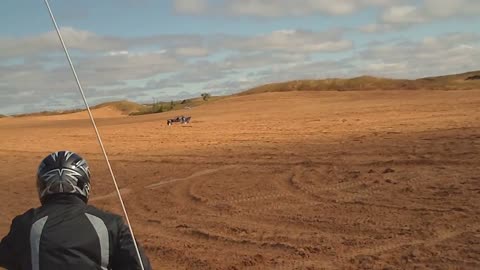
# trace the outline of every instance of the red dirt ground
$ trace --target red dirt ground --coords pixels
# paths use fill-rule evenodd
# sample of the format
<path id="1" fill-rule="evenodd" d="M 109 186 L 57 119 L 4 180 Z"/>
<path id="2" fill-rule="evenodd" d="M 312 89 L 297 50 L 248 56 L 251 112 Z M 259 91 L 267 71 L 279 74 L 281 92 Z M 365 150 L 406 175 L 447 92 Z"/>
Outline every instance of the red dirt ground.
<path id="1" fill-rule="evenodd" d="M 101 110 L 98 123 L 126 202 L 137 238 L 148 252 L 155 269 L 480 269 L 480 91 L 396 91 L 271 93 L 229 98 L 189 110 L 127 118 L 112 110 Z M 84 113 L 49 117 L 0 118 L 0 235 L 6 234 L 12 217 L 39 205 L 35 189 L 35 171 L 40 160 L 51 151 L 66 149 L 78 152 L 89 161 L 94 177 L 91 204 L 120 214 L 118 201 L 92 129 Z M 192 124 L 166 127 L 165 120 L 175 114 L 192 115 Z"/>

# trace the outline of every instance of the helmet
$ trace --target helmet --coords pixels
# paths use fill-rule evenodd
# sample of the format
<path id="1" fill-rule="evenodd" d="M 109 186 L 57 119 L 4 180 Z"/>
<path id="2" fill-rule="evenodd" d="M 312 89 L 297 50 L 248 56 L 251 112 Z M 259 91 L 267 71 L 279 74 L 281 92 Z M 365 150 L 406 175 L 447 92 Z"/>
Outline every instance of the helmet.
<path id="1" fill-rule="evenodd" d="M 90 189 L 90 173 L 88 165 L 85 159 L 75 153 L 68 151 L 59 151 L 51 154 L 44 158 L 42 162 L 40 163 L 37 174 L 37 188 L 41 203 L 50 195 L 62 193 L 67 194 L 75 194 L 81 197 L 86 203 L 88 200 Z"/>

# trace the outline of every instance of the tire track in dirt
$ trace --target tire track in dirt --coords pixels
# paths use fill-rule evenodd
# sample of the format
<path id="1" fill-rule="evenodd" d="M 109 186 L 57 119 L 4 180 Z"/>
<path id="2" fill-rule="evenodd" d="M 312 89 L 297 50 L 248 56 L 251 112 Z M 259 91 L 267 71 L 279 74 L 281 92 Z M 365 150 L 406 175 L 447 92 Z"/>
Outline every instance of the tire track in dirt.
<path id="1" fill-rule="evenodd" d="M 104 195 L 96 196 L 94 197 L 89 199 L 90 202 L 96 202 L 107 199 L 111 198 L 115 198 L 118 196 L 116 191 L 114 191 L 112 192 Z M 122 197 L 132 193 L 132 189 L 128 188 L 120 188 L 120 192 L 122 196 Z"/>
<path id="2" fill-rule="evenodd" d="M 274 199 L 284 197 L 301 197 L 303 202 L 305 197 L 297 194 L 299 190 L 303 192 L 316 198 L 318 198 L 320 192 L 321 193 L 336 191 L 340 191 L 345 189 L 352 188 L 369 183 L 374 181 L 357 181 L 352 183 L 348 182 L 349 183 L 345 182 L 328 185 L 320 188 L 309 187 L 301 184 L 301 181 L 297 178 L 302 178 L 297 175 L 302 175 L 305 169 L 298 169 L 297 167 L 287 181 L 289 187 L 283 186 L 283 191 L 266 194 L 263 192 L 257 192 L 241 195 L 243 196 L 233 196 L 223 200 L 212 201 L 207 204 L 214 205 L 220 203 L 227 203 L 236 204 L 246 202 L 251 202 L 255 201 L 262 200 Z"/>
<path id="3" fill-rule="evenodd" d="M 360 201 L 337 201 L 336 203 L 353 205 L 364 206 L 374 207 L 379 208 L 383 208 L 391 210 L 405 211 L 420 212 L 429 212 L 444 213 L 448 213 L 453 211 L 460 212 L 467 212 L 468 210 L 461 208 L 456 207 L 448 208 L 440 208 L 426 207 L 421 205 L 399 206 L 383 204 L 373 203 L 367 203 Z"/>
<path id="4" fill-rule="evenodd" d="M 245 202 L 250 202 L 270 199 L 274 199 L 291 195 L 291 194 L 285 192 L 270 190 L 266 192 L 259 191 L 246 193 L 244 192 L 239 195 L 232 195 L 228 196 L 228 191 L 220 194 L 213 194 L 218 198 L 212 198 L 212 196 L 205 192 L 204 185 L 209 183 L 206 181 L 216 181 L 214 180 L 208 179 L 203 181 L 197 181 L 189 186 L 189 196 L 197 202 L 202 203 L 210 207 L 234 207 L 238 204 Z M 242 179 L 235 183 L 234 183 L 231 189 L 235 190 L 243 188 L 249 188 L 249 185 L 243 187 L 244 180 Z M 261 184 L 267 185 L 273 188 L 276 186 L 275 182 L 275 178 L 268 178 Z M 245 166 L 235 166 L 238 168 L 245 168 Z M 223 198 L 219 199 L 219 195 Z M 241 186 L 234 186 L 238 184 Z"/>
<path id="5" fill-rule="evenodd" d="M 180 227 L 195 227 L 202 223 L 202 227 L 205 226 L 204 222 L 208 223 L 207 230 L 220 231 L 224 233 L 226 231 L 230 231 L 234 234 L 250 232 L 256 235 L 257 234 L 265 235 L 271 232 L 272 226 L 269 224 L 261 222 L 255 219 L 246 219 L 233 213 L 227 212 L 218 212 L 214 209 L 210 209 L 207 211 L 203 211 L 201 214 L 194 218 L 191 216 L 184 220 L 178 220 L 169 224 L 172 226 L 178 226 L 179 221 L 181 223 Z M 276 226 L 275 231 L 286 228 L 286 226 Z M 213 214 L 207 214 L 206 212 L 215 213 Z M 247 237 L 250 235 L 243 235 L 243 237 Z M 188 225 L 186 224 L 198 224 L 196 225 Z"/>
<path id="6" fill-rule="evenodd" d="M 287 207 L 284 205 L 276 205 L 266 208 L 262 205 L 254 210 L 248 207 L 239 207 L 240 204 L 262 200 L 275 200 L 284 197 L 290 197 L 298 199 L 303 202 L 301 206 L 310 206 L 314 207 L 321 206 L 325 201 L 319 202 L 318 199 L 323 197 L 316 196 L 316 201 L 312 202 L 305 199 L 305 196 L 299 196 L 299 189 L 303 195 L 307 189 L 312 194 L 319 194 L 334 191 L 340 191 L 350 188 L 354 188 L 365 183 L 359 182 L 340 183 L 319 188 L 312 188 L 303 184 L 298 174 L 294 174 L 295 179 L 297 186 L 293 185 L 293 189 L 297 193 L 293 193 L 289 190 L 286 192 L 279 192 L 265 195 L 265 192 L 258 192 L 246 194 L 221 200 L 210 201 L 197 189 L 196 185 L 200 185 L 209 179 L 190 182 L 182 181 L 214 173 L 219 170 L 214 169 L 205 171 L 183 178 L 173 179 L 180 183 L 174 185 L 174 189 L 179 189 L 184 191 L 183 196 L 189 199 L 190 202 L 187 207 L 176 207 L 173 211 L 182 211 L 191 212 L 194 206 L 197 210 L 200 205 L 209 207 L 200 207 L 204 213 L 205 208 L 216 206 L 221 203 L 230 205 L 240 212 L 236 213 L 240 215 L 252 215 L 247 221 L 258 219 L 258 216 L 266 214 L 272 215 L 268 212 L 274 209 L 283 210 L 291 208 L 298 208 L 300 205 L 291 205 Z M 174 238 L 178 241 L 201 241 L 202 245 L 209 246 L 212 241 L 233 252 L 236 248 L 231 246 L 241 246 L 247 249 L 260 251 L 267 249 L 271 251 L 284 252 L 290 256 L 296 256 L 302 253 L 305 248 L 301 243 L 306 241 L 300 240 L 296 242 L 295 237 L 286 240 L 272 242 L 259 240 L 248 235 L 242 236 L 226 234 L 221 228 L 199 228 L 196 226 L 182 225 L 178 225 L 179 220 L 170 223 L 168 225 L 180 228 L 183 233 L 178 235 L 179 231 L 173 231 Z M 236 227 L 248 229 L 258 227 L 254 223 L 244 224 L 246 223 L 239 224 L 232 219 L 232 216 L 228 214 L 213 215 L 208 218 L 218 221 L 223 221 L 227 220 L 225 227 Z M 409 244 L 421 244 L 421 241 L 398 241 L 374 248 L 372 252 L 386 252 L 390 250 L 395 250 Z M 313 224 L 318 221 L 299 217 L 291 220 L 280 229 L 288 235 L 286 228 L 290 226 L 298 228 L 304 227 L 305 222 Z M 367 222 L 367 219 L 347 219 L 342 222 L 349 224 L 359 223 L 363 224 Z M 344 199 L 353 199 L 357 198 L 357 194 L 345 194 Z M 341 256 L 346 260 L 353 258 L 358 255 Z M 279 235 L 271 234 L 272 235 L 265 234 L 266 238 L 271 237 L 274 239 Z M 315 254 L 309 254 L 309 258 L 313 259 L 317 257 Z M 421 208 L 409 209 L 415 211 L 426 210 Z M 361 249 L 368 254 L 369 249 Z M 335 203 L 335 201 L 327 200 L 328 203 Z M 351 202 L 351 204 L 363 204 L 356 202 Z M 289 216 L 285 216 L 281 219 L 285 220 Z M 274 215 L 277 219 L 281 215 Z M 215 208 L 210 210 L 215 213 Z M 312 250 L 308 246 L 306 250 Z M 377 223 L 376 225 L 385 226 Z M 184 235 L 185 231 L 189 234 Z"/>
<path id="7" fill-rule="evenodd" d="M 207 205 L 212 206 L 222 203 L 227 203 L 230 205 L 234 205 L 238 211 L 234 214 L 242 216 L 250 216 L 250 219 L 259 219 L 264 220 L 262 216 L 267 215 L 271 217 L 276 217 L 278 222 L 286 224 L 285 226 L 293 226 L 297 228 L 301 228 L 307 226 L 316 225 L 319 219 L 310 220 L 306 220 L 299 216 L 291 217 L 293 216 L 279 215 L 272 214 L 273 211 L 277 210 L 284 211 L 290 209 L 299 209 L 299 207 L 312 207 L 323 206 L 317 199 L 316 201 L 306 200 L 304 194 L 298 194 L 298 189 L 293 189 L 297 193 L 292 193 L 291 188 L 288 188 L 286 192 L 279 192 L 267 195 L 263 192 L 259 192 L 247 194 L 241 196 L 229 198 L 230 199 L 216 201 L 207 203 Z M 235 204 L 254 202 L 261 200 L 268 200 L 281 198 L 283 197 L 291 197 L 300 201 L 300 204 L 288 205 L 282 205 L 278 204 L 268 207 L 264 207 L 264 205 L 258 205 L 257 208 L 248 207 L 240 207 Z M 354 186 L 360 185 L 363 183 L 341 183 L 330 186 L 324 187 L 323 191 L 327 192 L 333 190 L 342 190 Z M 349 219 L 345 223 L 352 224 L 365 223 L 368 219 L 357 219 L 353 220 Z M 311 191 L 308 187 L 304 187 L 303 190 L 308 191 L 317 195 L 317 190 Z M 330 221 L 331 225 L 336 225 Z M 288 222 L 284 223 L 287 218 Z M 371 224 L 368 228 L 372 228 Z M 291 177 L 295 177 L 295 174 Z"/>
<path id="8" fill-rule="evenodd" d="M 201 255 L 190 252 L 185 252 L 185 247 L 200 247 L 202 243 L 197 243 L 182 236 L 180 237 L 158 232 L 163 231 L 149 224 L 143 224 L 148 230 L 152 230 L 156 233 L 151 233 L 147 235 L 138 235 L 142 238 L 146 238 L 142 243 L 145 250 L 149 251 L 156 255 L 154 259 L 160 259 L 162 262 L 162 269 L 210 269 L 214 266 L 202 259 Z M 175 263 L 170 262 L 171 265 L 165 265 L 165 261 L 171 260 L 171 256 L 175 258 Z"/>
<path id="9" fill-rule="evenodd" d="M 378 222 L 371 222 L 371 218 L 353 217 L 341 217 L 343 218 L 329 217 L 325 218 L 320 215 L 314 216 L 310 215 L 280 214 L 265 213 L 262 215 L 254 215 L 248 218 L 250 219 L 254 219 L 265 224 L 271 224 L 271 226 L 281 226 L 298 230 L 304 231 L 328 241 L 328 242 L 340 244 L 339 239 L 349 238 L 350 239 L 367 239 L 374 241 L 372 237 L 381 235 L 381 232 L 394 232 L 403 233 L 404 228 L 409 224 L 395 226 L 394 224 Z"/>
<path id="10" fill-rule="evenodd" d="M 314 188 L 303 185 L 301 181 L 304 170 L 297 168 L 293 173 L 288 183 L 293 188 L 323 201 L 326 200 L 334 203 L 369 206 L 386 208 L 404 211 L 412 211 L 416 212 L 420 211 L 431 212 L 467 211 L 469 210 L 457 207 L 447 208 L 428 207 L 414 203 L 410 203 L 410 206 L 399 206 L 365 202 L 358 200 L 364 198 L 374 198 L 378 195 L 382 195 L 382 190 L 372 190 L 378 183 L 378 179 L 372 180 L 367 180 L 365 179 L 352 182 L 343 182 L 318 188 Z M 342 191 L 342 190 L 355 188 L 362 187 L 361 191 L 354 193 L 342 193 L 339 197 L 341 199 L 330 199 L 320 194 L 324 193 L 338 191 Z M 405 184 L 410 184 L 415 183 L 415 178 L 410 178 L 403 182 Z"/>
<path id="11" fill-rule="evenodd" d="M 207 204 L 209 200 L 209 198 L 204 196 L 199 192 L 197 192 L 197 185 L 203 184 L 204 183 L 209 180 L 205 180 L 201 181 L 196 181 L 188 184 L 188 196 L 196 202 L 200 204 Z"/>
<path id="12" fill-rule="evenodd" d="M 213 169 L 209 169 L 200 171 L 186 177 L 179 178 L 175 178 L 170 180 L 160 182 L 144 186 L 145 189 L 155 189 L 160 188 L 164 185 L 170 184 L 172 183 L 185 181 L 189 180 L 206 175 L 212 174 L 219 171 L 231 168 L 238 167 L 235 165 L 224 166 L 219 168 Z M 99 201 L 111 198 L 117 196 L 117 192 L 115 191 L 108 194 L 94 197 L 89 200 L 93 202 L 95 201 Z M 135 189 L 124 187 L 126 188 L 120 188 L 120 193 L 121 191 L 122 196 L 130 194 Z M 136 191 L 142 191 L 137 188 Z"/>
<path id="13" fill-rule="evenodd" d="M 273 258 L 286 257 L 302 259 L 303 249 L 311 250 L 317 252 L 316 244 L 312 243 L 309 245 L 304 243 L 305 239 L 288 239 L 278 240 L 278 235 L 269 228 L 258 229 L 259 227 L 247 222 L 228 220 L 228 224 L 219 224 L 211 227 L 212 221 L 207 224 L 189 219 L 189 223 L 197 223 L 189 225 L 183 223 L 167 222 L 161 222 L 165 225 L 170 225 L 170 227 L 162 229 L 162 234 L 158 237 L 183 245 L 189 245 L 193 243 L 198 246 L 206 247 L 207 246 L 213 247 L 226 256 L 231 256 L 227 254 L 234 254 L 238 257 L 238 249 L 242 250 L 242 256 L 252 256 L 266 252 Z M 244 235 L 254 229 L 256 237 L 251 235 Z M 231 231 L 236 231 L 232 235 Z M 202 226 L 198 227 L 199 223 Z"/>
<path id="14" fill-rule="evenodd" d="M 264 192 L 254 192 L 256 193 L 252 193 L 236 197 L 231 197 L 224 200 L 220 200 L 208 202 L 207 205 L 212 206 L 213 206 L 217 205 L 221 203 L 234 204 L 232 205 L 247 202 L 252 202 L 261 200 L 276 199 L 283 197 L 286 197 L 294 195 L 293 194 L 285 192 L 278 192 L 266 195 L 265 194 Z"/>
<path id="15" fill-rule="evenodd" d="M 264 192 L 258 192 L 246 194 L 241 196 L 226 198 L 228 199 L 208 202 L 207 204 L 212 206 L 220 203 L 237 204 L 262 200 L 276 199 L 284 197 L 291 197 L 300 201 L 303 206 L 315 206 L 319 205 L 319 198 L 325 200 L 325 198 L 319 194 L 335 191 L 341 191 L 345 189 L 357 187 L 368 183 L 375 182 L 371 180 L 367 181 L 345 182 L 333 184 L 318 188 L 309 187 L 301 184 L 301 180 L 299 180 L 299 174 L 303 174 L 304 170 L 299 171 L 298 167 L 286 181 L 288 185 L 282 185 L 280 186 L 283 191 L 267 194 Z M 278 210 L 284 208 L 296 208 L 300 205 L 289 205 L 287 206 L 276 205 L 269 207 L 247 211 L 250 213 L 259 213 L 267 212 L 271 210 Z M 314 200 L 309 200 L 305 198 L 305 194 L 313 196 Z M 241 209 L 244 210 L 248 210 L 249 208 Z M 298 194 L 300 190 L 302 194 Z"/>
<path id="16" fill-rule="evenodd" d="M 403 248 L 421 246 L 428 248 L 436 245 L 442 242 L 452 239 L 461 235 L 465 233 L 477 231 L 480 227 L 480 226 L 476 226 L 463 230 L 441 230 L 439 233 L 438 231 L 436 236 L 422 240 L 407 239 L 403 239 L 393 240 L 388 243 L 382 244 L 377 244 L 373 247 L 369 247 L 360 249 L 342 254 L 337 255 L 335 261 L 340 263 L 349 262 L 353 259 L 359 256 L 369 256 L 380 255 L 396 251 Z M 309 263 L 321 263 L 321 261 L 313 260 L 308 260 Z"/>
<path id="17" fill-rule="evenodd" d="M 265 241 L 257 241 L 249 239 L 243 238 L 239 238 L 205 229 L 188 229 L 183 232 L 188 233 L 195 238 L 199 238 L 210 241 L 219 242 L 230 245 L 230 244 L 239 245 L 243 247 L 248 246 L 261 249 L 266 247 L 270 249 L 277 249 L 284 252 L 289 253 L 296 253 L 299 251 L 297 247 L 293 245 L 279 241 L 275 242 Z"/>
<path id="18" fill-rule="evenodd" d="M 394 242 L 370 248 L 367 248 L 353 252 L 345 258 L 352 258 L 359 255 L 373 255 L 390 252 L 400 248 L 405 247 L 417 246 L 421 245 L 425 247 L 431 247 L 436 245 L 444 241 L 449 240 L 466 233 L 478 230 L 479 227 L 476 227 L 467 229 L 463 230 L 444 230 L 437 232 L 437 236 L 422 240 L 404 240 L 392 241 Z"/>
<path id="19" fill-rule="evenodd" d="M 374 181 L 358 181 L 351 183 L 342 183 L 314 189 L 301 184 L 297 173 L 295 172 L 290 180 L 291 186 L 298 190 L 300 190 L 304 193 L 312 195 L 312 194 L 316 195 L 320 192 L 325 192 L 338 191 L 363 185 Z M 290 192 L 283 192 L 266 195 L 259 195 L 263 193 L 259 192 L 257 193 L 249 194 L 223 201 L 223 202 L 234 203 L 234 204 L 261 200 L 276 199 L 282 197 L 295 195 Z M 276 205 L 267 208 L 263 207 L 254 211 L 248 211 L 249 208 L 241 208 L 241 214 L 251 215 L 255 216 L 262 213 L 272 216 L 271 210 L 284 210 L 286 209 L 280 205 Z M 381 246 L 374 249 L 380 252 L 401 247 L 407 243 L 412 244 L 410 243 L 418 244 L 422 242 L 416 241 L 392 243 L 387 245 Z M 446 212 L 452 209 L 440 209 L 420 207 L 399 207 L 394 209 L 413 211 L 423 211 Z M 370 219 L 366 218 L 343 218 L 343 222 L 347 224 L 356 224 L 364 227 Z M 306 220 L 296 216 L 291 222 L 294 224 L 317 223 L 319 220 Z M 375 226 L 380 226 L 388 228 L 391 230 L 391 224 L 380 224 L 376 221 L 375 224 L 369 224 L 367 228 L 373 230 Z M 341 194 L 347 196 L 341 196 L 345 199 L 354 199 L 358 198 L 359 194 Z M 319 206 L 318 202 L 302 203 L 303 206 Z M 273 215 L 278 218 L 280 217 L 285 220 L 285 218 L 292 218 L 291 216 Z M 286 208 L 298 208 L 298 205 L 290 205 Z M 367 193 L 371 195 L 379 191 L 370 191 Z M 363 203 L 353 202 L 356 204 L 361 204 Z M 212 202 L 210 204 L 219 203 L 217 202 Z M 400 225 L 397 229 L 401 229 Z"/>
<path id="20" fill-rule="evenodd" d="M 193 179 L 198 177 L 207 175 L 215 173 L 222 170 L 238 167 L 237 165 L 229 165 L 218 168 L 212 169 L 208 169 L 204 170 L 194 173 L 189 176 L 180 178 L 176 178 L 152 184 L 145 186 L 145 188 L 152 189 L 160 188 L 164 185 L 166 185 L 172 183 L 185 181 Z"/>
<path id="21" fill-rule="evenodd" d="M 295 195 L 290 192 L 282 192 L 266 195 L 262 192 L 251 193 L 236 197 L 224 200 L 219 200 L 211 202 L 207 202 L 206 205 L 211 206 L 221 203 L 238 204 L 238 203 L 251 202 L 259 200 L 277 199 L 281 197 Z M 237 214 L 244 215 L 254 215 L 254 220 L 256 215 L 261 214 L 274 208 L 279 209 L 283 208 L 280 206 L 276 206 L 268 209 L 261 208 L 254 211 L 248 208 L 239 208 L 240 212 Z M 353 186 L 351 185 L 337 185 L 323 189 L 327 191 L 334 190 L 339 190 L 345 188 Z M 300 220 L 292 220 L 290 224 L 284 226 L 292 226 L 293 223 L 297 227 L 304 227 L 305 220 Z M 223 234 L 220 234 L 221 237 L 215 237 L 213 238 L 219 239 L 223 239 L 222 237 L 227 237 Z M 313 206 L 318 204 L 318 202 L 312 202 L 308 204 Z M 196 198 L 197 201 L 205 201 L 205 199 L 200 199 Z M 290 244 L 291 246 L 296 247 L 296 244 Z M 292 207 L 298 208 L 298 204 Z M 241 237 L 242 241 L 245 241 L 245 239 Z M 307 205 L 308 203 L 305 203 L 301 205 Z M 229 226 L 232 222 L 228 222 Z M 314 221 L 309 220 L 310 223 Z M 215 233 L 214 231 L 210 233 Z"/>
<path id="22" fill-rule="evenodd" d="M 245 230 L 252 228 L 258 228 L 259 222 L 252 223 L 249 219 L 247 223 L 243 222 L 239 224 L 238 220 L 228 215 L 219 215 L 209 216 L 209 221 L 213 220 L 227 222 L 221 229 L 211 229 L 216 227 L 214 226 L 210 227 L 207 229 L 198 229 L 200 228 L 191 229 L 189 225 L 178 225 L 179 220 L 167 223 L 161 222 L 162 226 L 174 226 L 184 228 L 188 228 L 192 231 L 191 236 L 208 238 L 209 241 L 214 240 L 223 243 L 236 243 L 240 245 L 252 245 L 261 250 L 266 248 L 271 249 L 271 248 L 275 249 L 279 248 L 282 250 L 287 248 L 291 254 L 292 250 L 298 253 L 296 246 L 298 243 L 294 244 L 287 242 L 268 242 L 255 240 L 245 236 L 239 238 L 230 235 L 226 235 L 223 231 L 229 227 L 246 228 Z M 198 202 L 208 202 L 208 198 L 199 195 L 196 191 L 195 184 L 202 184 L 205 180 L 200 180 L 187 184 L 184 182 L 174 185 L 177 194 L 184 194 L 185 198 L 189 202 L 186 207 L 177 207 L 172 211 L 180 211 L 191 212 L 193 207 L 197 210 L 199 207 Z M 239 201 L 256 199 L 260 199 L 260 197 L 252 198 L 247 195 L 244 195 L 239 198 L 234 199 L 233 201 Z M 232 200 L 218 200 L 213 203 L 207 203 L 202 205 L 210 206 L 214 206 L 219 203 L 224 203 Z M 205 220 L 205 212 L 202 206 L 202 215 L 201 219 Z M 269 196 L 269 198 L 275 198 L 283 194 L 275 194 L 275 196 Z M 265 229 L 263 235 L 270 230 L 271 227 Z M 191 215 L 188 219 L 189 223 L 193 222 Z M 215 212 L 215 209 L 209 209 L 209 212 Z M 261 226 L 269 226 L 268 224 L 264 224 Z M 313 247 L 309 247 L 310 249 L 314 249 Z"/>
<path id="23" fill-rule="evenodd" d="M 171 180 L 149 185 L 144 188 L 156 189 L 168 184 L 172 184 L 169 190 L 176 206 L 162 212 L 173 214 L 180 212 L 187 213 L 193 211 L 199 212 L 216 213 L 218 209 L 212 209 L 211 207 L 207 207 L 206 202 L 211 201 L 211 199 L 204 196 L 196 191 L 196 186 L 210 180 L 204 178 L 204 176 L 211 175 L 223 170 L 242 167 L 239 165 L 226 165 L 218 168 L 203 170 L 186 177 L 173 179 Z M 187 180 L 195 180 L 196 181 L 189 181 Z"/>
<path id="24" fill-rule="evenodd" d="M 195 202 L 206 202 L 206 206 L 214 206 L 219 203 L 237 204 L 247 202 L 251 202 L 259 200 L 277 199 L 286 196 L 291 196 L 293 193 L 288 192 L 265 195 L 261 192 L 247 194 L 225 200 L 219 200 L 210 202 L 204 197 L 199 195 L 199 193 L 195 193 L 195 184 L 193 182 L 187 186 L 188 190 L 188 196 L 192 197 Z M 198 234 L 195 232 L 193 233 L 195 237 L 202 236 L 202 235 L 220 242 L 229 242 L 233 241 L 239 243 L 252 243 L 251 239 L 243 237 L 239 238 L 231 237 L 225 234 L 219 233 L 215 230 L 198 229 L 202 231 Z M 240 208 L 240 215 L 253 215 L 253 219 L 258 218 L 257 215 L 268 213 L 269 210 L 275 209 L 284 210 L 284 207 L 278 205 L 267 209 L 263 207 L 254 211 L 247 209 Z M 348 188 L 354 187 L 363 184 L 361 183 L 340 183 L 332 186 L 324 187 L 322 191 L 342 190 Z M 305 222 L 316 222 L 311 220 L 297 219 L 295 220 L 291 220 L 290 223 L 295 224 L 299 227 L 302 227 Z M 344 221 L 345 223 L 352 224 L 358 223 L 363 224 L 367 222 L 367 219 L 363 219 L 349 219 Z M 385 251 L 392 248 L 401 247 L 404 243 L 391 243 L 390 245 L 382 247 Z M 319 202 L 313 202 L 311 203 L 305 203 L 302 205 L 318 206 Z M 222 219 L 228 217 L 228 215 L 221 215 L 219 216 L 213 216 L 210 218 L 215 218 Z M 177 208 L 174 210 L 192 210 L 190 206 L 183 208 Z M 233 226 L 233 220 L 229 220 L 228 225 Z M 254 246 L 258 246 L 258 242 L 253 241 Z M 294 205 L 290 208 L 298 208 L 298 205 Z M 292 246 L 296 247 L 296 244 L 289 244 Z M 187 179 L 192 179 L 190 175 Z M 304 186 L 304 190 L 308 188 Z M 250 227 L 245 225 L 242 227 Z"/>
<path id="25" fill-rule="evenodd" d="M 374 183 L 375 180 L 369 180 L 365 179 L 349 181 L 339 182 L 336 183 L 323 185 L 322 187 L 316 187 L 308 186 L 302 183 L 302 179 L 306 178 L 305 174 L 308 170 L 300 167 L 296 167 L 293 171 L 291 176 L 286 183 L 285 188 L 290 191 L 296 193 L 299 191 L 310 196 L 318 199 L 319 198 L 323 199 L 324 197 L 320 196 L 320 194 L 330 193 L 343 190 L 362 186 L 363 185 L 368 186 L 368 184 Z M 332 166 L 329 171 L 329 172 L 333 173 L 333 176 L 329 175 L 325 175 L 319 176 L 325 179 L 329 179 L 333 181 L 339 181 L 337 180 L 347 178 L 345 177 L 341 177 L 336 171 L 335 166 Z"/>

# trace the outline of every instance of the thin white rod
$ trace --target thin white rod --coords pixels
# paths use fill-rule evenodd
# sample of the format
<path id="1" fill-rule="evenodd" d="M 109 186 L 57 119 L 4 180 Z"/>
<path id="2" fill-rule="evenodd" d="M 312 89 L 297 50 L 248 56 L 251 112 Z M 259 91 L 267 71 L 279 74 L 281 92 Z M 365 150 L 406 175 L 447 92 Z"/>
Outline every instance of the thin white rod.
<path id="1" fill-rule="evenodd" d="M 114 174 L 108 157 L 104 146 L 99 132 L 92 114 L 85 95 L 81 84 L 71 59 L 67 48 L 65 44 L 48 1 L 49 0 L 44 0 L 45 3 L 48 10 L 54 26 L 68 61 L 72 72 L 74 76 L 80 93 L 82 97 L 90 119 L 96 134 L 96 136 L 101 148 L 106 162 L 114 184 L 125 218 L 131 234 L 138 258 L 142 270 L 145 270 L 138 246 L 137 245 L 134 234 L 128 215 L 125 205 L 123 200 Z"/>

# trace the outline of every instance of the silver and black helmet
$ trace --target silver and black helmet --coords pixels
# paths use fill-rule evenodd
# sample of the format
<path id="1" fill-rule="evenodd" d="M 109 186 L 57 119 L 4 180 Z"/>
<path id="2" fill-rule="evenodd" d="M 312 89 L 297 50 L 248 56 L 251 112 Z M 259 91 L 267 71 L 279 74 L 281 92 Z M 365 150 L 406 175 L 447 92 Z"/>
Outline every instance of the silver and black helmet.
<path id="1" fill-rule="evenodd" d="M 75 194 L 81 197 L 86 203 L 88 200 L 90 189 L 90 173 L 87 161 L 77 154 L 69 151 L 59 151 L 51 154 L 44 158 L 38 169 L 37 176 L 37 188 L 41 203 L 50 195 L 63 193 L 64 194 Z"/>

